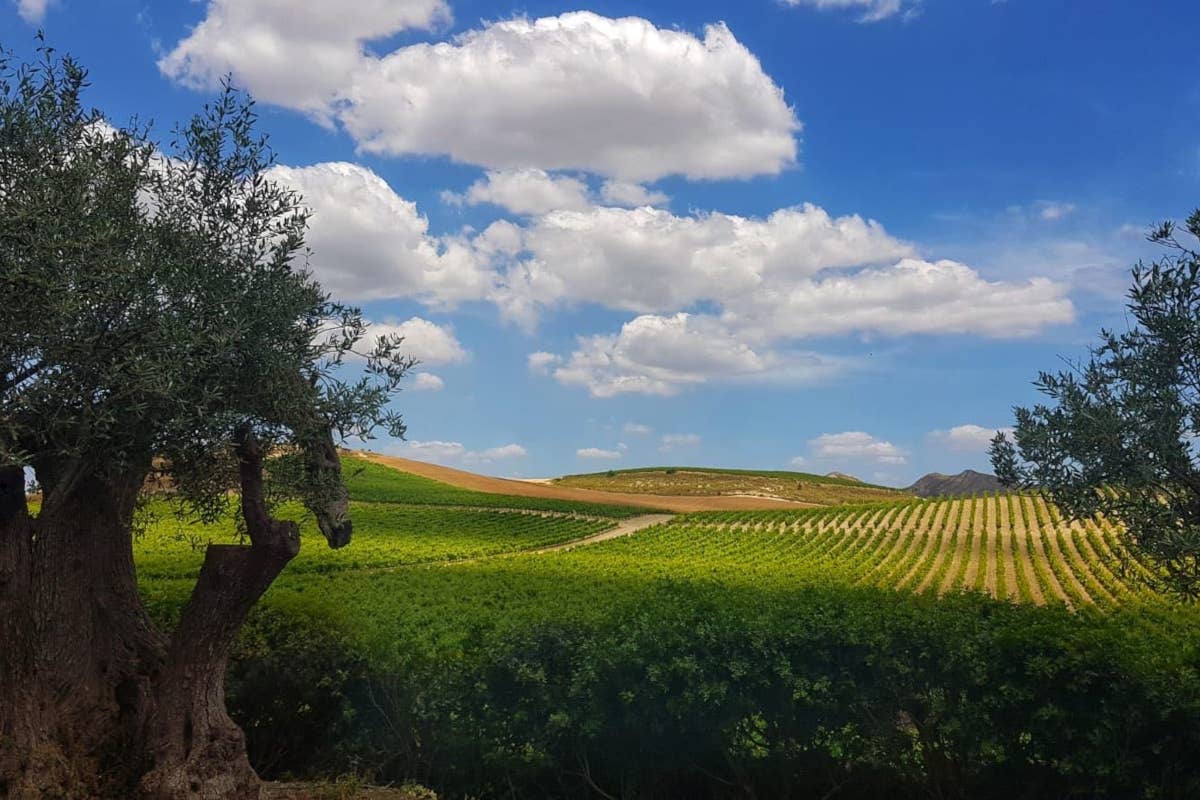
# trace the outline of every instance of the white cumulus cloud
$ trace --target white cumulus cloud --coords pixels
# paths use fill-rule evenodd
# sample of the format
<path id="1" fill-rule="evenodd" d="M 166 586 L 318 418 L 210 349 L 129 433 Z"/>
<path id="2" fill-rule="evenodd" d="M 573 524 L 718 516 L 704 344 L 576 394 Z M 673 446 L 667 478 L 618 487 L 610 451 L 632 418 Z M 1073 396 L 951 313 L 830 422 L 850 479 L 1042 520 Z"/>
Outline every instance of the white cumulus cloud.
<path id="1" fill-rule="evenodd" d="M 669 395 L 690 384 L 758 375 L 795 381 L 825 378 L 840 365 L 794 348 L 796 339 L 863 333 L 896 336 L 919 334 L 969 334 L 997 338 L 1028 336 L 1075 317 L 1065 285 L 1040 277 L 1011 281 L 989 280 L 968 265 L 948 260 L 930 261 L 917 257 L 914 246 L 889 235 L 878 223 L 853 215 L 836 218 L 814 205 L 777 210 L 763 219 L 715 213 L 680 216 L 661 209 L 593 207 L 581 212 L 557 211 L 538 217 L 523 227 L 502 227 L 506 248 L 495 257 L 508 264 L 493 297 L 507 315 L 530 325 L 547 309 L 587 302 L 640 313 L 617 332 L 580 337 L 577 348 L 559 363 L 544 359 L 538 366 L 565 384 L 583 386 L 597 396 L 633 393 Z M 700 304 L 718 310 L 690 315 L 676 310 Z"/>
<path id="2" fill-rule="evenodd" d="M 434 374 L 425 372 L 420 372 L 415 374 L 415 380 L 411 390 L 418 391 L 441 391 L 444 387 L 444 382 L 442 378 Z"/>
<path id="3" fill-rule="evenodd" d="M 673 311 L 707 299 L 733 305 L 774 289 L 776 293 L 824 270 L 884 262 L 913 254 L 913 246 L 889 236 L 878 223 L 853 216 L 835 218 L 814 205 L 779 210 L 762 219 L 715 213 L 678 216 L 662 209 L 595 207 L 581 212 L 557 211 L 537 219 L 521 231 L 521 249 L 527 256 L 509 269 L 498 297 L 514 316 L 535 315 L 538 308 L 582 300 L 643 313 Z"/>
<path id="4" fill-rule="evenodd" d="M 499 206 L 515 214 L 524 215 L 542 214 L 556 210 L 581 210 L 590 207 L 591 203 L 586 182 L 571 176 L 552 175 L 541 169 L 528 168 L 513 170 L 491 170 L 474 183 L 461 195 L 450 193 L 444 194 L 444 198 L 454 204 L 465 203 L 471 205 L 488 203 Z"/>
<path id="5" fill-rule="evenodd" d="M 849 431 L 840 433 L 824 434 L 808 442 L 815 455 L 833 461 L 855 460 L 898 465 L 906 463 L 906 456 L 903 450 L 888 441 L 878 439 L 868 433 L 860 431 Z"/>
<path id="6" fill-rule="evenodd" d="M 418 460 L 441 462 L 452 461 L 461 457 L 466 452 L 466 447 L 459 442 L 435 440 L 425 441 L 410 441 L 403 442 L 398 446 L 391 449 L 403 456 Z"/>
<path id="7" fill-rule="evenodd" d="M 586 387 L 595 397 L 609 397 L 624 393 L 671 395 L 682 385 L 701 383 L 715 375 L 734 377 L 761 372 L 776 360 L 772 354 L 761 355 L 733 337 L 711 318 L 680 313 L 670 317 L 643 315 L 625 324 L 618 335 L 602 335 L 580 338 L 579 348 L 554 371 L 555 378 L 563 384 Z"/>
<path id="8" fill-rule="evenodd" d="M 341 0 L 337 2 L 288 3 L 277 0 L 210 0 L 205 18 L 157 64 L 163 74 L 193 89 L 210 90 L 229 73 L 259 99 L 326 118 L 331 114 L 331 103 L 346 91 L 356 72 L 365 68 L 373 59 L 365 50 L 365 43 L 408 29 L 427 29 L 450 20 L 450 10 L 443 0 Z M 21 0 L 21 7 L 45 6 L 45 0 Z"/>
<path id="9" fill-rule="evenodd" d="M 623 431 L 628 434 L 643 436 L 648 435 L 654 431 L 650 426 L 644 424 L 633 422 L 626 422 L 623 427 Z"/>
<path id="10" fill-rule="evenodd" d="M 487 263 L 468 242 L 449 237 L 430 236 L 428 219 L 419 213 L 414 203 L 398 196 L 382 178 L 362 165 L 340 162 L 328 162 L 306 167 L 277 166 L 270 171 L 270 178 L 299 192 L 311 213 L 307 242 L 313 253 L 310 266 L 323 287 L 337 296 L 350 299 L 371 299 L 411 297 L 434 306 L 448 307 L 467 300 L 483 299 L 491 290 L 492 276 Z"/>
<path id="11" fill-rule="evenodd" d="M 456 337 L 451 326 L 442 326 L 420 317 L 413 317 L 402 322 L 390 321 L 371 323 L 367 330 L 367 338 L 373 342 L 375 338 L 387 335 L 399 335 L 405 338 L 399 349 L 402 354 L 417 358 L 423 364 L 437 364 L 458 363 L 466 360 L 470 356 Z"/>
<path id="12" fill-rule="evenodd" d="M 552 353 L 540 351 L 529 354 L 527 357 L 528 368 L 535 373 L 544 375 L 549 373 L 550 369 L 562 361 L 561 356 Z"/>
<path id="13" fill-rule="evenodd" d="M 663 205 L 669 202 L 669 196 L 662 192 L 648 189 L 641 184 L 623 181 L 608 180 L 601 185 L 601 197 L 606 204 L 615 206 L 634 207 Z"/>
<path id="14" fill-rule="evenodd" d="M 955 451 L 966 452 L 983 452 L 987 450 L 991 441 L 999 431 L 1012 435 L 1013 428 L 1009 427 L 990 428 L 973 424 L 964 424 L 947 429 L 930 432 L 930 438 L 935 442 Z"/>
<path id="15" fill-rule="evenodd" d="M 779 88 L 763 71 L 758 59 L 722 24 L 707 26 L 702 39 L 685 31 L 658 28 L 640 17 L 615 19 L 580 11 L 533 20 L 518 18 L 496 22 L 441 43 L 405 46 L 355 71 L 340 112 L 343 123 L 364 150 L 375 153 L 445 155 L 456 161 L 497 169 L 583 170 L 627 181 L 648 181 L 673 173 L 695 178 L 725 178 L 777 173 L 795 162 L 799 124 Z"/>
<path id="16" fill-rule="evenodd" d="M 661 192 L 649 189 L 638 183 L 610 180 L 602 182 L 598 198 L 592 193 L 586 180 L 578 176 L 553 173 L 536 168 L 489 170 L 462 193 L 447 191 L 441 193 L 442 201 L 454 206 L 489 204 L 501 207 L 513 214 L 525 216 L 540 216 L 555 211 L 584 211 L 601 204 L 618 207 L 635 207 L 661 205 L 669 202 L 669 197 Z"/>

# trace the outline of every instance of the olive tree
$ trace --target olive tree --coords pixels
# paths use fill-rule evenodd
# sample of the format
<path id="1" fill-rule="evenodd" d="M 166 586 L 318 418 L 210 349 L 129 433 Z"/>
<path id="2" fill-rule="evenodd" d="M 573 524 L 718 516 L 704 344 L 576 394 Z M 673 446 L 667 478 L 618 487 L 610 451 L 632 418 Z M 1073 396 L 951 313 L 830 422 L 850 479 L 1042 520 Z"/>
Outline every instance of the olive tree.
<path id="1" fill-rule="evenodd" d="M 259 783 L 246 759 L 243 735 L 225 711 L 223 678 L 232 642 L 252 606 L 300 548 L 299 525 L 272 515 L 277 501 L 301 499 L 332 547 L 345 546 L 352 530 L 335 442 L 384 429 L 401 436 L 404 424 L 387 404 L 413 362 L 399 355 L 400 339 L 381 337 L 350 370 L 342 363 L 365 338 L 361 312 L 330 300 L 307 271 L 306 211 L 297 195 L 269 180 L 272 157 L 249 99 L 228 87 L 166 143 L 155 143 L 144 125 L 113 126 L 83 104 L 87 75 L 76 63 L 43 46 L 31 63 L 0 52 L 0 796 L 256 797 Z M 243 542 L 208 546 L 202 569 L 174 631 L 158 631 L 138 598 L 131 542 L 148 486 L 167 487 L 171 500 L 190 515 L 209 520 L 239 505 Z M 32 469 L 44 494 L 35 507 L 25 493 L 26 469 Z"/>
<path id="2" fill-rule="evenodd" d="M 1052 402 L 1016 410 L 1015 441 L 1001 433 L 993 440 L 990 456 L 997 475 L 1008 486 L 1042 489 L 1068 514 L 1080 519 L 1100 513 L 1122 524 L 1135 551 L 1149 557 L 1158 567 L 1163 586 L 1193 600 L 1200 594 L 1200 318 L 1200 253 L 1193 249 L 1200 234 L 1200 210 L 1189 216 L 1182 231 L 1172 223 L 1161 224 L 1148 238 L 1165 249 L 1159 261 L 1135 266 L 1127 303 L 1131 329 L 1122 333 L 1103 330 L 1087 361 L 1055 373 L 1041 373 L 1035 384 Z"/>

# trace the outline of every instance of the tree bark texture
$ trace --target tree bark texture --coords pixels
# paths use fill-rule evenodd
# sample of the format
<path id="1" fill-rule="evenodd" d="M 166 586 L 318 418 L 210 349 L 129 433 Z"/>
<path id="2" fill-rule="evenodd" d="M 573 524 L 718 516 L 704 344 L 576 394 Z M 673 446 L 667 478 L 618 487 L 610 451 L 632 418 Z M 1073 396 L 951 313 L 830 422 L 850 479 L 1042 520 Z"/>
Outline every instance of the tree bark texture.
<path id="1" fill-rule="evenodd" d="M 132 518 L 146 471 L 113 480 L 90 480 L 74 474 L 72 465 L 38 465 L 46 499 L 38 514 L 29 513 L 21 468 L 0 468 L 0 797 L 33 798 L 143 797 L 147 800 L 257 798 L 260 784 L 246 757 L 243 734 L 226 713 L 223 681 L 229 654 L 249 610 L 299 549 L 298 525 L 271 518 L 263 501 L 262 454 L 249 434 L 240 445 L 244 513 L 251 545 L 210 546 L 196 585 L 173 635 L 163 635 L 151 622 L 138 596 L 132 551 Z"/>

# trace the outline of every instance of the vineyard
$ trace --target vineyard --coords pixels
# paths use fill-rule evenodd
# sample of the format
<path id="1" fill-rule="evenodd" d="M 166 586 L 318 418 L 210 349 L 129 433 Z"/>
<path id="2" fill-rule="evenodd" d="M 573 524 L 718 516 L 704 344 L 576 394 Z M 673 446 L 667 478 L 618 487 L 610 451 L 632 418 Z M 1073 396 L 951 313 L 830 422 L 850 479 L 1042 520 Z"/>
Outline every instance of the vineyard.
<path id="1" fill-rule="evenodd" d="M 1150 589 L 1154 572 L 1124 550 L 1119 529 L 1103 520 L 1067 521 L 1042 496 L 1002 494 L 992 496 L 868 505 L 795 512 L 714 512 L 678 517 L 662 537 L 628 545 L 637 559 L 682 559 L 692 564 L 729 569 L 733 573 L 780 580 L 836 579 L 848 584 L 938 594 L 971 589 L 999 599 L 1039 604 L 1062 603 L 1071 608 L 1093 606 L 1109 609 L 1129 600 L 1162 601 Z"/>
<path id="2" fill-rule="evenodd" d="M 428 562 L 451 561 L 539 548 L 593 536 L 615 526 L 612 519 L 553 512 L 354 502 L 350 507 L 355 525 L 353 545 L 339 550 L 329 550 L 314 523 L 297 507 L 284 508 L 281 516 L 302 520 L 303 548 L 287 569 L 291 573 L 390 568 Z M 195 577 L 203 560 L 205 547 L 210 543 L 223 544 L 234 542 L 239 535 L 232 515 L 210 525 L 182 522 L 162 509 L 134 544 L 141 574 L 147 577 Z"/>
<path id="3" fill-rule="evenodd" d="M 349 764 L 380 764 L 372 776 L 397 783 L 414 777 L 446 796 L 593 796 L 636 784 L 636 796 L 821 796 L 846 782 L 845 797 L 1012 796 L 1037 783 L 1051 796 L 1185 797 L 1200 790 L 1200 615 L 1152 589 L 1153 570 L 1124 550 L 1122 531 L 1103 520 L 1068 522 L 1038 495 L 996 495 L 771 511 L 723 511 L 686 514 L 623 536 L 550 553 L 542 549 L 612 531 L 629 509 L 475 493 L 370 465 L 350 476 L 356 539 L 344 550 L 330 551 L 305 522 L 305 547 L 267 594 L 244 636 L 228 680 L 232 713 L 246 729 L 254 763 L 267 774 L 338 773 Z M 190 591 L 204 544 L 237 537 L 232 518 L 204 527 L 155 514 L 135 547 L 145 602 L 158 619 L 174 618 Z"/>

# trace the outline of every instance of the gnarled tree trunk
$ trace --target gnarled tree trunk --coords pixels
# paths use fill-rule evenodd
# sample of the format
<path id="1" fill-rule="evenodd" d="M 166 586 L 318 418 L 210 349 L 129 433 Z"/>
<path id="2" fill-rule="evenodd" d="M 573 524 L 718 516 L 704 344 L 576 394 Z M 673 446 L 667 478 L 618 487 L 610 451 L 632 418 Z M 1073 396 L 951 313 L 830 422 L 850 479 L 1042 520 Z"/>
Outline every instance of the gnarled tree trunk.
<path id="1" fill-rule="evenodd" d="M 178 628 L 168 639 L 152 626 L 137 592 L 132 552 L 131 519 L 146 472 L 106 481 L 87 480 L 72 472 L 72 466 L 38 465 L 47 500 L 36 517 L 28 512 L 21 469 L 0 468 L 0 796 L 31 799 L 48 797 L 245 798 L 258 797 L 258 780 L 246 758 L 243 734 L 225 712 L 224 675 L 231 646 L 250 609 L 299 548 L 298 525 L 270 518 L 263 499 L 262 453 L 248 434 L 240 445 L 243 509 L 251 542 L 250 546 L 211 546 Z"/>

